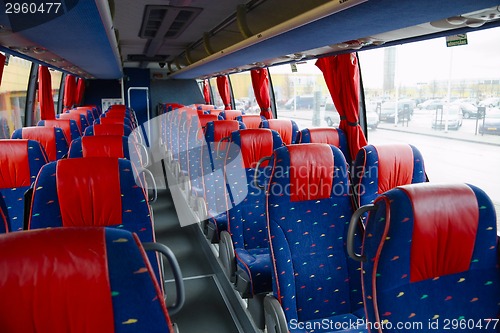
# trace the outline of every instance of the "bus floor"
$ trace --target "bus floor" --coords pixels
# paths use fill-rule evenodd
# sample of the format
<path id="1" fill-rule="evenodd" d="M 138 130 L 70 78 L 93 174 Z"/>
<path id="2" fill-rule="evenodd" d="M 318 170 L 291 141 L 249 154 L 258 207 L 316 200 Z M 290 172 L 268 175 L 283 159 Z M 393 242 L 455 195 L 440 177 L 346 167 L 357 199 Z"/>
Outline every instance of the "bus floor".
<path id="1" fill-rule="evenodd" d="M 175 254 L 182 272 L 186 295 L 185 304 L 179 312 L 171 317 L 172 321 L 178 326 L 179 332 L 202 333 L 219 332 L 217 333 L 257 332 L 244 307 L 241 300 L 232 287 L 229 281 L 225 276 L 210 245 L 205 238 L 198 224 L 181 227 L 178 220 L 174 204 L 169 189 L 159 191 L 157 203 L 152 204 L 155 224 L 156 241 L 169 247 Z M 175 301 L 176 297 L 174 280 L 167 263 L 165 263 L 165 271 L 167 306 Z"/>

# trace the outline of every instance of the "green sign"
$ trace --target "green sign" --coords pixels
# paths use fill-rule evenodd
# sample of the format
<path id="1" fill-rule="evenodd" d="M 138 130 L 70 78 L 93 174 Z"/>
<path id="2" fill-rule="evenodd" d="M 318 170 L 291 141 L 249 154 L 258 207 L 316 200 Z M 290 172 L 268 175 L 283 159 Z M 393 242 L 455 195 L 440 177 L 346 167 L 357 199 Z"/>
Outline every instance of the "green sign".
<path id="1" fill-rule="evenodd" d="M 446 40 L 447 47 L 459 46 L 468 44 L 467 39 L 467 35 L 465 34 L 460 34 L 456 35 L 448 36 L 447 35 Z"/>

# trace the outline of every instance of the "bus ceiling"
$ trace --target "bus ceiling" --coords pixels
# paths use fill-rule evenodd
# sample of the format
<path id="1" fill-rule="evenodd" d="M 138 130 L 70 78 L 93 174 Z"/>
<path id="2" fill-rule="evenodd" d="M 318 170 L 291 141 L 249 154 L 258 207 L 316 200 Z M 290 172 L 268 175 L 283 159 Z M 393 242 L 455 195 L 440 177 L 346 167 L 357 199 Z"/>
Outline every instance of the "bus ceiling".
<path id="1" fill-rule="evenodd" d="M 0 14 L 0 50 L 42 63 L 85 78 L 111 79 L 122 77 L 122 67 L 143 68 L 168 72 L 171 78 L 202 78 L 305 59 L 401 43 L 493 27 L 500 25 L 500 14 L 498 0 L 409 1 L 391 0 L 294 0 L 292 5 L 290 0 L 218 0 L 215 5 L 213 0 L 173 0 L 160 2 L 149 0 L 92 1 L 64 0 L 56 13 L 54 7 L 50 13 L 43 7 L 9 8 L 5 3 L 5 9 Z"/>

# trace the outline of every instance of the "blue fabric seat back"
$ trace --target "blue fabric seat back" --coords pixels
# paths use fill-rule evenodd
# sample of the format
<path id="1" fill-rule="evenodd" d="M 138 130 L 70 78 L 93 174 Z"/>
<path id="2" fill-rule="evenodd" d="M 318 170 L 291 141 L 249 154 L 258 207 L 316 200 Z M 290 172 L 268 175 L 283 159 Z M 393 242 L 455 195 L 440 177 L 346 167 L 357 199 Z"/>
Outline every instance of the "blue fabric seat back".
<path id="1" fill-rule="evenodd" d="M 210 159 L 208 151 L 208 146 L 205 140 L 205 134 L 207 123 L 211 121 L 217 121 L 217 115 L 205 114 L 207 115 L 199 115 L 197 123 L 192 123 L 189 130 L 188 152 L 189 174 L 191 182 L 191 194 L 196 197 L 200 197 L 205 198 L 205 185 L 203 179 L 203 170 L 210 167 Z"/>
<path id="2" fill-rule="evenodd" d="M 25 206 L 24 194 L 34 182 L 42 166 L 48 162 L 47 158 L 43 149 L 37 141 L 27 140 L 20 140 L 2 139 L 0 142 L 0 206 L 8 226 L 3 232 L 8 231 L 17 231 L 23 229 L 24 219 L 24 204 Z"/>
<path id="3" fill-rule="evenodd" d="M 15 130 L 12 135 L 12 139 L 26 139 L 38 141 L 44 149 L 44 150 L 49 161 L 54 161 L 63 158 L 68 152 L 68 143 L 62 129 L 55 127 L 54 128 L 37 126 L 25 127 Z"/>
<path id="4" fill-rule="evenodd" d="M 105 135 L 116 135 L 129 136 L 132 132 L 130 127 L 126 125 L 116 124 L 98 124 L 87 127 L 84 133 L 84 136 Z"/>
<path id="5" fill-rule="evenodd" d="M 229 137 L 233 131 L 240 129 L 245 129 L 244 124 L 234 120 L 220 120 L 212 122 L 208 122 L 206 126 L 205 139 L 207 143 L 210 163 L 204 166 L 203 177 L 205 184 L 205 188 L 207 209 L 209 217 L 215 217 L 222 214 L 225 216 L 220 220 L 222 229 L 217 232 L 227 229 L 227 222 L 226 218 L 227 204 L 225 195 L 226 191 L 225 186 L 224 170 L 225 154 L 227 145 L 223 144 L 219 145 L 221 139 Z M 216 226 L 220 225 L 216 222 Z"/>
<path id="6" fill-rule="evenodd" d="M 102 136 L 84 136 L 73 141 L 71 144 L 68 155 L 69 158 L 94 157 L 109 157 L 124 158 L 129 160 L 133 157 L 137 159 L 137 154 L 133 153 L 131 157 L 128 139 L 126 136 L 114 135 Z"/>
<path id="7" fill-rule="evenodd" d="M 374 201 L 376 211 L 370 212 L 366 226 L 363 250 L 366 260 L 362 263 L 364 300 L 367 311 L 367 320 L 371 322 L 379 321 L 421 323 L 425 325 L 421 331 L 446 332 L 445 321 L 458 320 L 457 332 L 498 332 L 498 326 L 491 325 L 486 329 L 486 318 L 497 318 L 500 313 L 500 276 L 496 216 L 493 204 L 486 194 L 475 186 L 464 184 L 439 184 L 426 183 L 401 186 L 385 193 Z M 482 329 L 462 324 L 481 323 Z M 401 332 L 393 328 L 382 332 Z"/>
<path id="8" fill-rule="evenodd" d="M 360 310 L 362 303 L 359 264 L 347 257 L 345 242 L 348 226 L 352 213 L 346 160 L 341 151 L 336 147 L 326 144 L 293 144 L 275 150 L 271 161 L 272 173 L 267 192 L 267 212 L 269 239 L 274 270 L 273 277 L 273 293 L 281 304 L 288 322 L 293 320 L 302 322 L 327 318 L 335 315 L 350 314 Z"/>
<path id="9" fill-rule="evenodd" d="M 257 164 L 261 158 L 271 156 L 274 150 L 284 145 L 277 132 L 269 129 L 244 129 L 231 133 L 231 146 L 226 157 L 225 167 L 229 193 L 232 200 L 232 207 L 228 212 L 229 224 L 228 228 L 235 248 L 268 248 L 266 209 L 265 204 L 266 200 L 265 191 L 257 186 L 254 181 L 254 175 Z M 266 162 L 259 167 L 258 180 L 264 184 L 265 177 L 269 175 L 269 167 Z"/>
<path id="10" fill-rule="evenodd" d="M 352 181 L 358 207 L 371 203 L 381 194 L 395 187 L 408 184 L 421 183 L 426 181 L 426 176 L 423 157 L 418 149 L 412 145 L 406 144 L 385 144 L 381 145 L 368 145 L 360 149 L 353 164 L 353 170 Z"/>
<path id="11" fill-rule="evenodd" d="M 263 128 L 268 128 L 277 131 L 280 135 L 284 144 L 286 145 L 298 143 L 297 142 L 299 130 L 298 126 L 295 121 L 287 119 L 270 119 L 268 120 L 263 120 L 261 126 Z"/>
<path id="12" fill-rule="evenodd" d="M 0 263 L 0 319 L 4 332 L 115 332 L 120 333 L 139 332 L 174 332 L 160 288 L 137 236 L 127 231 L 107 228 L 79 228 L 74 227 L 48 229 L 5 235 L 0 241 L 2 256 Z"/>
<path id="13" fill-rule="evenodd" d="M 37 125 L 38 126 L 54 127 L 58 127 L 62 129 L 65 135 L 68 145 L 73 140 L 81 136 L 78 126 L 75 120 L 69 119 L 56 119 L 52 120 L 40 120 Z"/>
<path id="14" fill-rule="evenodd" d="M 333 145 L 339 148 L 343 153 L 345 157 L 348 164 L 350 165 L 352 161 L 347 143 L 347 139 L 344 132 L 341 129 L 328 127 L 329 128 L 306 128 L 300 131 L 298 136 L 297 143 L 324 143 Z"/>

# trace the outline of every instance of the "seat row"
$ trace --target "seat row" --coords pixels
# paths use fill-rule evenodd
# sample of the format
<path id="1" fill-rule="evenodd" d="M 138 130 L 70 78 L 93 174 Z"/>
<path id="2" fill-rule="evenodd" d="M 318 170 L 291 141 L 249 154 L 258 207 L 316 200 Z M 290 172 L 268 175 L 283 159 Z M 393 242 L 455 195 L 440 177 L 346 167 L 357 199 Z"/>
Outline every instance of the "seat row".
<path id="1" fill-rule="evenodd" d="M 268 292 L 273 291 L 275 299 L 266 298 L 268 331 L 271 326 L 278 331 L 294 331 L 289 323 L 306 322 L 315 325 L 326 319 L 330 322 L 354 322 L 367 318 L 366 299 L 374 297 L 362 287 L 361 263 L 349 258 L 346 243 L 349 222 L 363 227 L 356 232 L 362 236 L 367 214 L 352 215 L 357 207 L 377 201 L 382 194 L 400 185 L 427 182 L 422 155 L 412 145 L 370 145 L 362 148 L 349 168 L 346 157 L 339 148 L 341 132 L 333 129 L 307 129 L 300 132 L 301 142 L 324 142 L 318 143 L 284 145 L 279 132 L 271 129 L 245 129 L 245 125 L 238 121 L 217 120 L 211 115 L 199 114 L 197 108 L 190 108 L 192 113 L 181 108 L 170 119 L 177 117 L 179 132 L 170 137 L 170 150 L 174 152 L 170 161 L 180 180 L 197 189 L 199 182 L 204 188 L 203 195 L 206 200 L 209 220 L 209 240 L 220 235 L 219 256 L 226 271 L 243 297 L 250 297 L 250 302 L 260 302 Z M 351 231 L 351 252 L 355 252 L 367 238 L 356 237 L 354 226 Z M 189 128 L 194 122 L 197 129 L 189 131 L 183 147 L 183 127 Z M 261 327 L 264 315 L 257 310 L 253 316 Z M 495 229 L 494 215 L 488 214 L 487 225 Z M 381 319 L 380 314 L 373 310 L 368 320 Z M 435 236 L 438 243 L 448 233 L 440 231 Z M 490 301 L 499 299 L 497 285 Z M 201 176 L 192 172 L 196 166 L 201 166 Z M 498 270 L 488 266 L 492 274 L 498 276 Z M 198 144 L 194 150 L 189 142 L 194 139 Z M 450 191 L 454 201 L 463 199 Z M 450 273 L 445 270 L 436 273 L 434 277 Z M 496 239 L 496 232 L 490 232 L 489 239 Z M 430 228 L 444 229 L 431 222 Z M 430 211 L 441 209 L 437 204 Z M 267 156 L 272 156 L 269 161 L 262 160 Z M 451 312 L 458 310 L 455 303 Z M 281 312 L 282 316 L 272 317 Z M 187 157 L 188 163 L 181 161 Z"/>
<path id="2" fill-rule="evenodd" d="M 112 135 L 84 136 L 81 141 L 83 156 L 49 162 L 44 155 L 44 149 L 36 140 L 0 140 L 0 172 L 2 180 L 24 178 L 26 187 L 11 189 L 19 195 L 32 185 L 33 197 L 26 206 L 26 229 L 31 231 L 11 232 L 0 236 L 0 248 L 8 254 L 1 259 L 0 288 L 2 295 L 24 295 L 16 298 L 16 313 L 5 310 L 0 315 L 3 327 L 10 331 L 73 331 L 83 322 L 89 327 L 127 333 L 130 329 L 152 332 L 175 331 L 167 313 L 176 313 L 182 307 L 184 296 L 181 273 L 172 252 L 160 244 L 155 243 L 152 213 L 141 179 L 130 161 L 115 155 L 112 145 L 106 148 Z M 162 267 L 156 252 L 146 250 L 160 250 L 168 259 L 178 288 L 175 303 L 166 310 Z M 14 211 L 23 211 L 23 207 L 13 207 L 22 200 L 9 198 L 8 190 L 2 189 L 1 212 L 0 216 L 6 216 L 6 231 L 23 229 L 22 216 L 15 216 Z M 2 298 L 0 308 L 12 307 L 13 304 Z M 65 312 L 70 320 L 61 320 L 59 308 Z M 60 292 L 43 295 L 48 291 L 56 289 Z M 96 143 L 95 147 L 87 146 L 88 141 Z M 18 267 L 31 267 L 28 272 Z M 19 219 L 20 226 L 14 227 Z M 63 274 L 56 273 L 62 269 Z"/>

